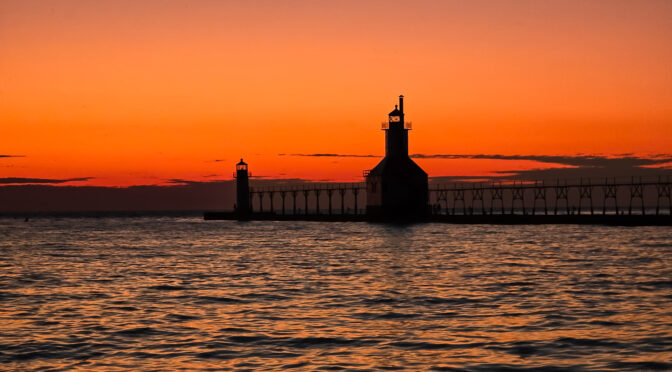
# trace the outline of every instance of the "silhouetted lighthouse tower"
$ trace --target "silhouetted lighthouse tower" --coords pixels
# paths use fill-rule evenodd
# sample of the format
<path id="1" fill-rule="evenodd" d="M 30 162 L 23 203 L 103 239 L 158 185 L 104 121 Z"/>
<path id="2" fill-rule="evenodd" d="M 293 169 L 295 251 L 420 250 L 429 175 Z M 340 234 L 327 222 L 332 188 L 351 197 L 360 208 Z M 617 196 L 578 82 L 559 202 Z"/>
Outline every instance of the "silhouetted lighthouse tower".
<path id="1" fill-rule="evenodd" d="M 240 214 L 247 214 L 251 212 L 250 203 L 249 177 L 248 170 L 248 166 L 241 158 L 239 163 L 236 164 L 236 173 L 234 176 L 236 180 L 236 204 L 234 207 L 235 211 Z"/>
<path id="2" fill-rule="evenodd" d="M 403 94 L 399 99 L 399 103 L 388 116 L 388 122 L 382 124 L 385 132 L 385 158 L 374 168 L 366 174 L 367 192 L 367 214 L 377 217 L 385 217 L 401 219 L 422 217 L 428 215 L 428 176 L 408 155 L 408 132 L 411 128 L 410 123 L 405 123 Z"/>
<path id="3" fill-rule="evenodd" d="M 383 130 L 385 130 L 386 146 L 386 157 L 392 157 L 396 158 L 401 157 L 408 157 L 408 132 L 411 128 L 405 124 L 403 106 L 403 95 L 399 95 L 399 104 L 395 105 L 395 109 L 387 115 L 389 119 L 387 127 L 383 126 Z"/>

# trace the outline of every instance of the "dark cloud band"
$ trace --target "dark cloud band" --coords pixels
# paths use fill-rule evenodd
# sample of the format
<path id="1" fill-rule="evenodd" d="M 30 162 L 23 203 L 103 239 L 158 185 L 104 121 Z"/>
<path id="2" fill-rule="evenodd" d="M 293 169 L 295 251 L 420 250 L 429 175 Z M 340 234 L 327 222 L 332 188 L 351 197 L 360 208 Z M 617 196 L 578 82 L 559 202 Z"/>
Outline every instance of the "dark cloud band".
<path id="1" fill-rule="evenodd" d="M 672 161 L 672 154 L 655 154 L 647 156 L 637 156 L 630 153 L 610 156 L 578 154 L 573 156 L 567 155 L 512 155 L 490 154 L 413 154 L 409 156 L 416 159 L 443 159 L 452 160 L 463 159 L 486 160 L 519 161 L 531 161 L 544 164 L 535 169 L 515 169 L 494 172 L 488 176 L 440 176 L 432 177 L 433 180 L 442 181 L 463 181 L 488 179 L 493 180 L 515 179 L 522 180 L 575 179 L 584 178 L 625 177 L 641 177 L 664 176 L 672 175 L 672 167 L 668 166 Z M 317 154 L 279 154 L 283 156 L 328 157 L 380 157 L 375 155 L 362 155 L 319 153 Z"/>
<path id="2" fill-rule="evenodd" d="M 552 164 L 558 164 L 581 167 L 634 167 L 649 166 L 667 163 L 672 161 L 672 155 L 668 154 L 660 154 L 647 157 L 627 155 L 623 156 L 578 155 L 572 156 L 538 155 L 525 155 L 473 154 L 412 154 L 411 158 L 428 159 L 475 159 L 498 160 L 522 160 L 533 161 Z"/>
<path id="3" fill-rule="evenodd" d="M 490 154 L 413 154 L 409 157 L 420 159 L 474 159 L 497 160 L 522 160 L 533 161 L 552 164 L 558 164 L 582 167 L 608 167 L 613 165 L 648 166 L 661 164 L 672 162 L 672 154 L 657 154 L 646 157 L 629 154 L 622 154 L 615 156 L 587 155 L 564 156 L 560 155 L 512 155 Z M 314 157 L 333 157 L 356 158 L 380 158 L 380 155 L 364 154 L 313 153 L 309 154 L 279 154 L 279 156 Z"/>
<path id="4" fill-rule="evenodd" d="M 69 182 L 86 181 L 94 178 L 92 177 L 73 178 L 67 179 L 55 179 L 33 178 L 8 177 L 6 178 L 0 178 L 0 185 L 15 184 L 60 184 Z"/>
<path id="5" fill-rule="evenodd" d="M 314 153 L 312 154 L 279 154 L 279 156 L 284 156 L 307 157 L 332 157 L 355 158 L 379 158 L 383 156 L 367 154 L 362 155 L 352 154 L 347 154 L 325 153 Z"/>

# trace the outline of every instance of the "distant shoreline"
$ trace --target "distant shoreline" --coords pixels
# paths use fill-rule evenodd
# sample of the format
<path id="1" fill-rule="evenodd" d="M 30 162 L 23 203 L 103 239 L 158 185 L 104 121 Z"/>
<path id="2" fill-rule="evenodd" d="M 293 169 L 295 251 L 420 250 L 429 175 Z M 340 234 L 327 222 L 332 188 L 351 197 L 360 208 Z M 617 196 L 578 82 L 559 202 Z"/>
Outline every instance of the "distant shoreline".
<path id="1" fill-rule="evenodd" d="M 28 212 L 0 212 L 0 218 L 74 218 L 94 218 L 117 217 L 202 217 L 204 211 L 200 210 L 186 211 L 50 211 Z"/>

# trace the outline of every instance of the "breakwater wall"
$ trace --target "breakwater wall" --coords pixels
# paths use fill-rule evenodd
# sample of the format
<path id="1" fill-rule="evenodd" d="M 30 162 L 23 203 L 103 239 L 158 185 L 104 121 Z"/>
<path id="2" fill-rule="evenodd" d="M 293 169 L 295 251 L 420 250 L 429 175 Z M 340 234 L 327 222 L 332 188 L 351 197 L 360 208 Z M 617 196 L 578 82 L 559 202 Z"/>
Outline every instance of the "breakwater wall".
<path id="1" fill-rule="evenodd" d="M 628 226 L 672 226 L 672 215 L 603 215 L 599 214 L 591 215 L 587 214 L 579 215 L 516 215 L 430 215 L 424 218 L 408 220 L 377 218 L 372 218 L 363 214 L 356 215 L 338 214 L 309 214 L 285 215 L 269 212 L 240 215 L 233 212 L 205 212 L 204 220 L 270 221 L 303 221 L 326 222 L 358 222 L 381 223 L 433 223 L 466 224 L 528 225 L 549 224 L 574 224 L 597 225 Z"/>

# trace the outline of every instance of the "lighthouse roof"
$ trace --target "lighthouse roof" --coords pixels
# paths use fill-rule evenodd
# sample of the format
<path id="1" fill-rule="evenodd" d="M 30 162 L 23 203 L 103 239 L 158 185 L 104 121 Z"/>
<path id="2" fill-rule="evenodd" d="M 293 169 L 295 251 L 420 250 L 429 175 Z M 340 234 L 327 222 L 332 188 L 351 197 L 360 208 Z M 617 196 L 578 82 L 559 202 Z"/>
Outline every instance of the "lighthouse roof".
<path id="1" fill-rule="evenodd" d="M 398 105 L 395 105 L 395 109 L 389 113 L 389 116 L 401 116 L 402 114 L 402 112 L 398 110 Z"/>
<path id="2" fill-rule="evenodd" d="M 396 158 L 386 157 L 381 160 L 377 166 L 370 170 L 370 175 L 376 176 L 389 177 L 399 179 L 413 179 L 417 177 L 427 177 L 427 173 L 409 157 L 400 157 Z"/>
<path id="3" fill-rule="evenodd" d="M 239 164 L 238 162 L 237 165 L 247 165 L 243 160 L 241 157 Z"/>

